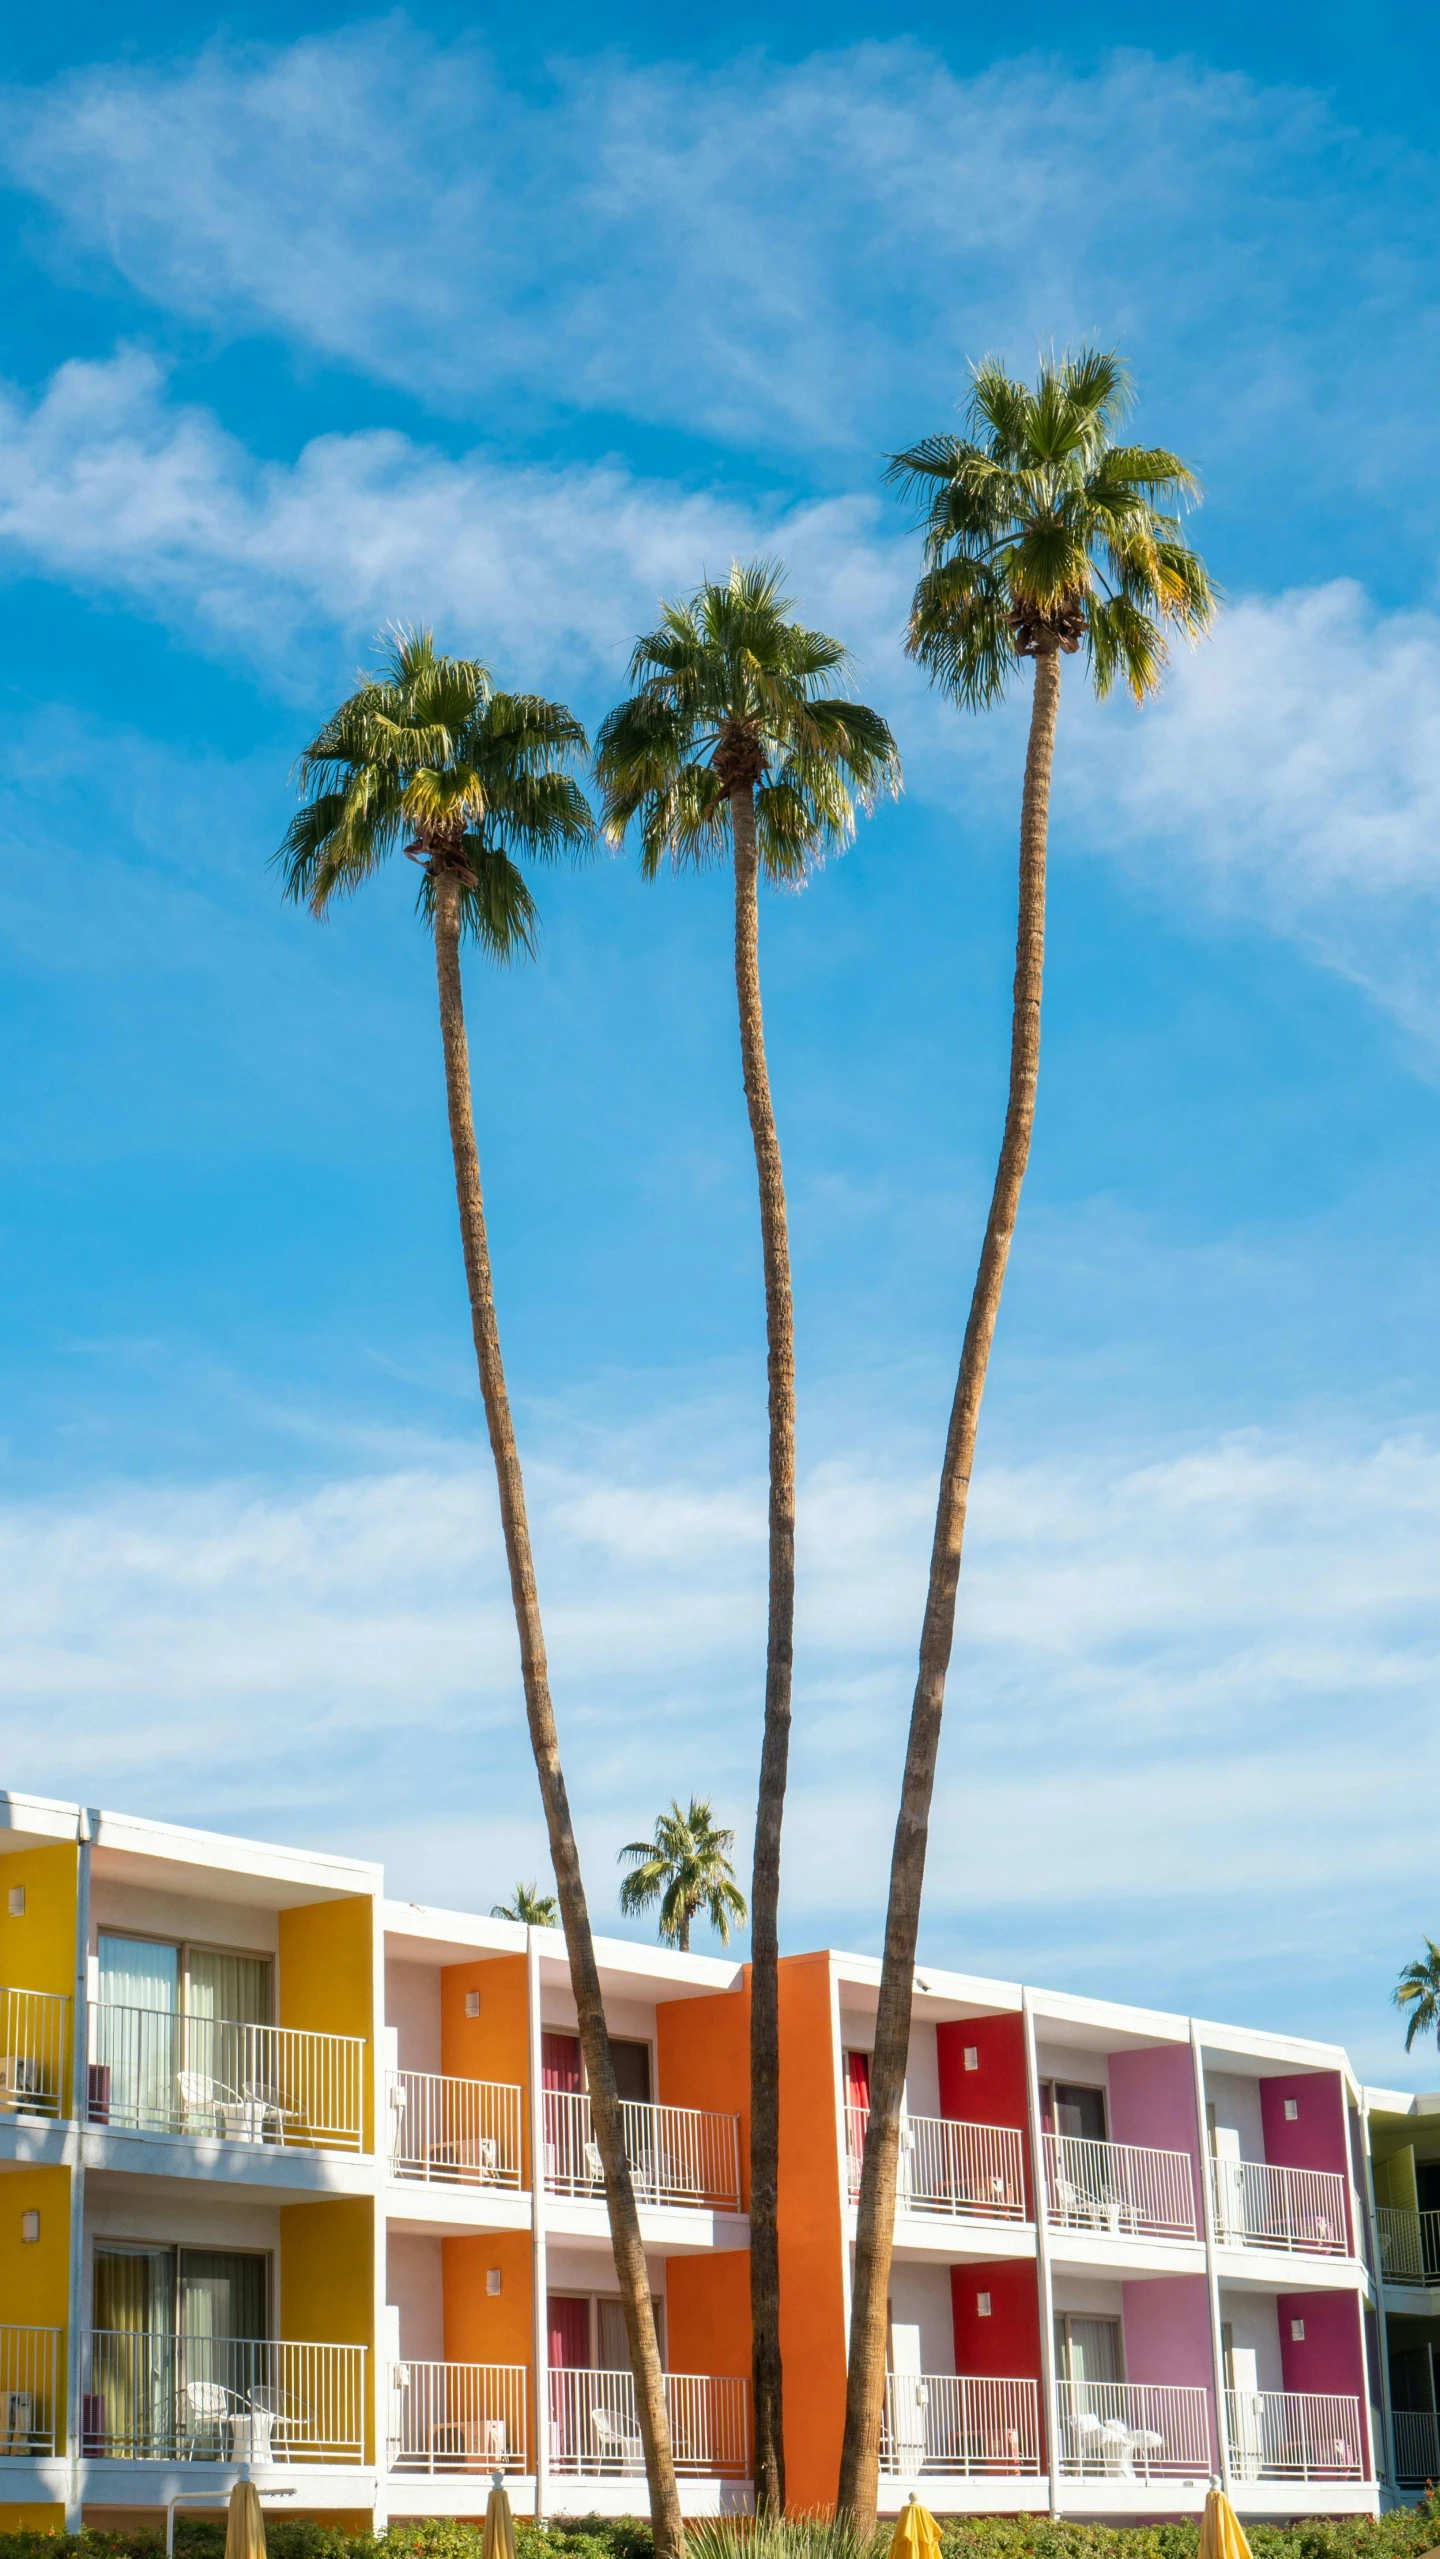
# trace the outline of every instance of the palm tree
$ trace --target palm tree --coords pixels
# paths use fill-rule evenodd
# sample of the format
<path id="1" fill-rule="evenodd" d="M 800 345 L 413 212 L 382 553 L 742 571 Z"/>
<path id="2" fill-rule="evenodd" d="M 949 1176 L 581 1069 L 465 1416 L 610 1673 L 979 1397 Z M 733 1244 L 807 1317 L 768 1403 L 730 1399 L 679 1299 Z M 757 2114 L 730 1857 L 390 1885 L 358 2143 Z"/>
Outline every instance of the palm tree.
<path id="1" fill-rule="evenodd" d="M 379 677 L 363 680 L 302 753 L 298 774 L 305 800 L 278 855 L 287 894 L 322 918 L 338 897 L 354 892 L 397 847 L 420 865 L 419 909 L 434 933 L 449 1122 L 472 1328 L 500 1501 L 530 1734 L 549 1834 L 636 2386 L 657 2547 L 665 2559 L 679 2559 L 684 2546 L 649 2288 L 580 1866 L 560 1759 L 521 1473 L 501 1355 L 473 1118 L 460 963 L 464 934 L 499 962 L 534 948 L 535 907 L 516 857 L 549 858 L 584 850 L 594 834 L 589 805 L 566 767 L 587 748 L 584 731 L 566 708 L 537 697 L 496 692 L 482 663 L 438 656 L 428 630 L 390 633 Z"/>
<path id="2" fill-rule="evenodd" d="M 1394 2003 L 1402 2012 L 1408 2011 L 1405 2050 L 1409 2053 L 1417 2036 L 1434 2032 L 1440 2044 L 1440 1947 L 1426 1935 L 1427 1954 L 1410 1962 L 1402 1970 L 1392 1995 Z"/>
<path id="3" fill-rule="evenodd" d="M 515 1884 L 510 1903 L 497 1903 L 491 1907 L 491 1916 L 523 1924 L 545 1927 L 555 1926 L 559 1915 L 558 1903 L 553 1895 L 542 1893 L 535 1882 Z"/>
<path id="4" fill-rule="evenodd" d="M 650 1909 L 659 1901 L 659 1937 L 688 1953 L 692 1921 L 703 1911 L 725 1946 L 729 1944 L 731 1919 L 743 1925 L 747 1915 L 746 1900 L 735 1882 L 729 1855 L 736 1834 L 712 1824 L 710 1801 L 691 1798 L 688 1813 L 682 1813 L 677 1799 L 657 1820 L 653 1840 L 628 1843 L 619 1853 L 619 1861 L 631 1860 L 634 1870 L 621 1882 L 620 1909 L 628 1916 Z"/>
<path id="5" fill-rule="evenodd" d="M 1008 1097 L 1001 1151 L 961 1356 L 941 1474 L 929 1582 L 893 1853 L 858 2216 L 840 2508 L 862 2531 L 874 2525 L 898 2143 L 928 1825 L 981 1399 L 1028 1154 L 1038 1071 L 1049 797 L 1062 658 L 1084 648 L 1093 689 L 1104 696 L 1121 677 L 1139 702 L 1157 687 L 1165 661 L 1167 625 L 1194 639 L 1210 624 L 1215 602 L 1203 563 L 1184 541 L 1176 508 L 1197 493 L 1193 475 L 1173 453 L 1115 441 L 1130 398 L 1128 378 L 1113 354 L 1090 350 L 1045 362 L 1033 390 L 989 360 L 975 371 L 965 437 L 939 433 L 893 459 L 889 477 L 922 501 L 927 565 L 914 594 L 907 646 L 943 691 L 971 710 L 997 703 L 1028 658 L 1035 669 L 1020 822 L 1019 906 Z"/>
<path id="6" fill-rule="evenodd" d="M 751 2253 L 756 2497 L 760 2512 L 780 2513 L 784 2500 L 777 2212 L 779 2125 L 778 1938 L 779 1859 L 790 1733 L 795 1559 L 795 1438 L 793 1313 L 784 1180 L 766 1062 L 758 957 L 758 878 L 799 887 L 824 851 L 849 841 L 856 802 L 868 810 L 879 790 L 899 788 L 899 761 L 888 726 L 875 712 L 839 695 L 850 661 L 841 643 L 792 621 L 777 565 L 761 561 L 702 584 L 689 602 L 664 606 L 661 627 L 637 641 L 629 674 L 636 691 L 602 725 L 595 764 L 604 795 L 604 827 L 613 842 L 639 817 L 643 873 L 734 857 L 735 965 L 743 1078 L 758 1179 L 767 1333 L 769 1437 L 769 1581 L 765 1707 L 752 1870 L 751 2085 Z"/>

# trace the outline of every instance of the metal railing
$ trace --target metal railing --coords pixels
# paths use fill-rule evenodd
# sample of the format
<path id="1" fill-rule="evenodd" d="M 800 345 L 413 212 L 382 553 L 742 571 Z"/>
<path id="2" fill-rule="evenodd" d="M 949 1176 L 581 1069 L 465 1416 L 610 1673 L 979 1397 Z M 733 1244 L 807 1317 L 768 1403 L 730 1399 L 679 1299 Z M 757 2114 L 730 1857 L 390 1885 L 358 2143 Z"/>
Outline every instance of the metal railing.
<path id="1" fill-rule="evenodd" d="M 365 2042 L 360 2038 L 97 2003 L 90 2011 L 87 2119 L 93 2124 L 297 2148 L 359 2150 L 362 2142 Z"/>
<path id="2" fill-rule="evenodd" d="M 1042 2136 L 1050 2220 L 1062 2228 L 1123 2235 L 1150 2235 L 1192 2238 L 1197 2235 L 1196 2201 L 1190 2154 L 1048 2133 Z"/>
<path id="3" fill-rule="evenodd" d="M 522 2365 L 494 2365 L 409 2361 L 390 2365 L 388 2376 L 387 2457 L 390 2469 L 437 2473 L 505 2468 L 522 2472 L 528 2469 L 527 2368 Z"/>
<path id="4" fill-rule="evenodd" d="M 1346 2180 L 1338 2173 L 1213 2157 L 1210 2162 L 1217 2242 L 1296 2253 L 1349 2255 Z"/>
<path id="5" fill-rule="evenodd" d="M 192 2459 L 216 2462 L 356 2464 L 364 2458 L 364 2346 L 113 2331 L 88 2331 L 82 2347 L 82 2448 L 89 2456 L 126 2459 Z"/>
<path id="6" fill-rule="evenodd" d="M 1240 2391 L 1226 2390 L 1226 2420 L 1232 2469 L 1238 2478 L 1357 2479 L 1364 2477 L 1363 2439 L 1359 2398 L 1334 2394 Z"/>
<path id="7" fill-rule="evenodd" d="M 1023 2152 L 1019 2130 L 949 2119 L 909 2116 L 901 2121 L 896 2209 L 903 2211 L 1022 2220 L 1025 2216 Z M 851 2201 L 858 2196 L 869 2109 L 851 2106 L 846 2109 L 847 2166 Z"/>
<path id="8" fill-rule="evenodd" d="M 909 2374 L 887 2374 L 880 2457 L 884 2472 L 908 2478 L 929 2470 L 959 2475 L 1038 2475 L 1040 2469 L 1038 2388 L 1034 2380 Z"/>
<path id="9" fill-rule="evenodd" d="M 67 1997 L 62 1994 L 0 1987 L 0 2117 L 13 2114 L 57 2120 L 68 2113 L 65 2078 Z"/>
<path id="10" fill-rule="evenodd" d="M 569 2368 L 549 2372 L 550 2467 L 558 2474 L 592 2477 L 643 2475 L 644 2463 L 633 2376 L 627 2372 Z M 665 2374 L 664 2389 L 676 2472 L 680 2475 L 749 2478 L 751 2469 L 748 2381 L 742 2378 Z"/>
<path id="11" fill-rule="evenodd" d="M 399 2179 L 520 2188 L 522 2173 L 521 2120 L 522 2090 L 517 2086 L 401 2070 L 387 2075 L 390 2174 Z"/>
<path id="12" fill-rule="evenodd" d="M 738 2115 L 626 2101 L 620 2106 L 624 2143 L 638 2201 L 738 2212 L 740 2197 Z M 577 2197 L 603 2199 L 604 2175 L 587 2095 L 548 2090 L 543 2095 L 544 2176 L 548 2191 Z"/>
<path id="13" fill-rule="evenodd" d="M 1440 2211 L 1421 2212 L 1405 2208 L 1379 2207 L 1377 2211 L 1382 2279 L 1397 2284 L 1440 2284 Z"/>
<path id="14" fill-rule="evenodd" d="M 1068 2475 L 1106 2475 L 1124 2478 L 1209 2477 L 1213 2468 L 1209 2394 L 1202 2386 L 1064 2380 L 1056 2386 L 1061 2471 Z"/>
<path id="15" fill-rule="evenodd" d="M 1395 2485 L 1406 2488 L 1422 2487 L 1440 2477 L 1440 2416 L 1432 2411 L 1396 2411 L 1392 2416 L 1395 2462 Z"/>
<path id="16" fill-rule="evenodd" d="M 0 2458 L 54 2455 L 56 2448 L 56 2386 L 60 2330 L 50 2328 L 0 2324 Z"/>

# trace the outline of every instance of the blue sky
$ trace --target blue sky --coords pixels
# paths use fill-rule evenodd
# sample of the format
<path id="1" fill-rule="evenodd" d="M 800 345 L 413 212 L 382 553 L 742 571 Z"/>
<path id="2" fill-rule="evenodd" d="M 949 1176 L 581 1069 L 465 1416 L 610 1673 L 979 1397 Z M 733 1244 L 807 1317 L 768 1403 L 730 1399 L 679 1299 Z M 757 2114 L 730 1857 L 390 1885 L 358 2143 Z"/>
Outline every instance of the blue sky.
<path id="1" fill-rule="evenodd" d="M 884 452 L 954 418 L 969 357 L 1088 337 L 1121 344 L 1139 383 L 1139 429 L 1194 458 L 1208 494 L 1195 531 L 1229 598 L 1219 633 L 1143 715 L 1066 690 L 1057 769 L 1051 946 L 1039 1127 L 984 1419 L 923 1931 L 931 1959 L 1343 2037 L 1373 2078 L 1417 2082 L 1386 1999 L 1434 1904 L 1440 1417 L 1434 1314 L 1440 1156 L 1440 618 L 1434 610 L 1437 280 L 1434 38 L 1393 12 L 1215 8 L 1153 12 L 1031 10 L 1011 49 L 919 9 L 880 39 L 856 11 L 730 12 L 704 30 L 543 5 L 494 33 L 456 9 L 392 15 L 77 8 L 15 30 L 0 128 L 5 257 L 0 305 L 0 904 L 4 1430 L 0 1512 L 7 1783 L 384 1856 L 401 1894 L 484 1905 L 544 1861 L 463 1307 L 428 957 L 397 874 L 323 930 L 280 906 L 267 860 L 289 817 L 293 755 L 393 615 L 602 717 L 655 602 L 740 553 L 778 551 L 805 614 L 843 635 L 902 741 L 908 788 L 804 894 L 767 903 L 762 935 L 771 1059 L 789 1178 L 800 1328 L 802 1553 L 786 1941 L 876 1945 L 940 1441 L 1002 1107 L 1023 700 L 978 723 L 934 700 L 899 655 L 916 542 L 879 481 Z M 614 1854 L 672 1792 L 707 1791 L 746 1841 L 760 1708 L 764 1553 L 761 1301 L 722 879 L 641 885 L 628 855 L 545 881 L 539 964 L 469 980 L 477 1116 L 566 1750 L 596 1911 L 613 1920 Z"/>

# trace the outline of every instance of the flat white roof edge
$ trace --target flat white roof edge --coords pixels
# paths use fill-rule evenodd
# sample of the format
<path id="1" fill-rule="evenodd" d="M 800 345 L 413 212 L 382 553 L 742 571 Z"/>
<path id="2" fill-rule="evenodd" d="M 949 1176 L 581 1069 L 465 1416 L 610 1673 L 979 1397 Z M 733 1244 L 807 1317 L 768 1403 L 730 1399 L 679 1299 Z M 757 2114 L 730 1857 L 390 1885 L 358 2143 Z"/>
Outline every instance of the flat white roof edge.
<path id="1" fill-rule="evenodd" d="M 14 1790 L 0 1790 L 0 1830 L 41 1831 L 58 1839 L 76 1839 L 84 1819 L 93 1845 L 125 1853 L 145 1855 L 189 1865 L 203 1864 L 222 1871 L 309 1884 L 326 1889 L 367 1893 L 378 1898 L 384 1870 L 377 1862 L 343 1857 L 114 1811 L 28 1795 Z"/>

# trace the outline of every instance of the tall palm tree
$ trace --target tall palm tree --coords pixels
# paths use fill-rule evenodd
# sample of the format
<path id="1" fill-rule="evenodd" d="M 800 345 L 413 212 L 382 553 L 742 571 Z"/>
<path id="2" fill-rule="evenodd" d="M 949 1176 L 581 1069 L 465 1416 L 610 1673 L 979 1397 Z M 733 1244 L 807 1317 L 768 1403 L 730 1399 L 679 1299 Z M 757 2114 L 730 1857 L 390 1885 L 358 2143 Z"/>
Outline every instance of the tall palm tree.
<path id="1" fill-rule="evenodd" d="M 519 1923 L 544 1927 L 554 1927 L 559 1916 L 559 1907 L 554 1895 L 542 1893 L 536 1882 L 515 1884 L 510 1902 L 491 1905 L 491 1916 Z"/>
<path id="2" fill-rule="evenodd" d="M 496 692 L 482 663 L 438 655 L 428 630 L 391 633 L 378 677 L 363 681 L 305 748 L 298 769 L 304 800 L 278 856 L 288 895 L 322 917 L 338 897 L 354 892 L 394 849 L 404 849 L 420 866 L 419 908 L 434 934 L 450 1135 L 474 1342 L 497 1481 L 530 1733 L 549 1834 L 636 2386 L 658 2552 L 677 2559 L 684 2546 L 649 2288 L 581 1872 L 560 1759 L 520 1465 L 501 1355 L 474 1127 L 460 964 L 463 935 L 501 962 L 534 947 L 535 907 L 516 857 L 550 858 L 584 849 L 594 833 L 589 806 L 567 767 L 587 748 L 584 731 L 566 708 L 537 697 Z"/>
<path id="3" fill-rule="evenodd" d="M 1405 2050 L 1409 2053 L 1417 2036 L 1435 2032 L 1440 2044 L 1440 1947 L 1426 1935 L 1427 1954 L 1410 1962 L 1402 1970 L 1392 1995 L 1394 2003 L 1402 2012 L 1408 2011 Z"/>
<path id="4" fill-rule="evenodd" d="M 1019 905 L 1008 1097 L 1000 1156 L 962 1351 L 942 1467 L 930 1571 L 891 1871 L 858 2218 L 840 2507 L 861 2528 L 874 2525 L 898 2143 L 928 1825 L 981 1400 L 1030 1143 L 1038 1069 L 1049 799 L 1062 658 L 1083 649 L 1097 695 L 1123 679 L 1138 702 L 1156 689 L 1165 662 L 1167 625 L 1194 639 L 1209 626 L 1215 602 L 1203 563 L 1183 538 L 1177 507 L 1197 493 L 1192 472 L 1171 452 L 1116 441 L 1130 397 L 1128 378 L 1113 353 L 1089 350 L 1045 362 L 1032 389 L 989 360 L 975 371 L 965 437 L 938 433 L 893 459 L 889 476 L 922 502 L 927 565 L 914 594 L 907 647 L 945 693 L 976 711 L 997 702 L 1029 659 L 1034 675 L 1020 823 Z"/>
<path id="5" fill-rule="evenodd" d="M 879 790 L 899 788 L 899 761 L 890 730 L 877 713 L 839 694 L 850 664 L 842 643 L 792 621 L 779 567 L 763 560 L 701 585 L 689 602 L 665 606 L 660 627 L 637 641 L 629 674 L 636 691 L 602 724 L 596 762 L 612 842 L 639 817 L 644 874 L 734 856 L 735 968 L 743 1077 L 758 1179 L 767 1333 L 769 1440 L 769 1580 L 765 1709 L 752 1870 L 751 2089 L 751 2251 L 756 2497 L 760 2512 L 779 2513 L 784 2500 L 777 2212 L 779 2125 L 778 1938 L 779 1861 L 791 1718 L 795 1553 L 795 1440 L 793 1313 L 784 1180 L 766 1062 L 758 951 L 758 879 L 799 886 L 825 850 L 849 841 L 856 802 L 868 810 Z"/>
<path id="6" fill-rule="evenodd" d="M 669 1812 L 658 1817 L 652 1840 L 631 1842 L 619 1851 L 619 1862 L 631 1861 L 633 1871 L 622 1880 L 619 1898 L 622 1912 L 629 1916 L 659 1905 L 659 1936 L 684 1952 L 689 1952 L 692 1921 L 703 1911 L 725 1946 L 729 1944 L 731 1919 L 743 1925 L 747 1914 L 745 1897 L 735 1882 L 729 1852 L 734 1846 L 735 1831 L 714 1826 L 709 1799 L 691 1799 L 687 1814 L 673 1798 Z"/>

